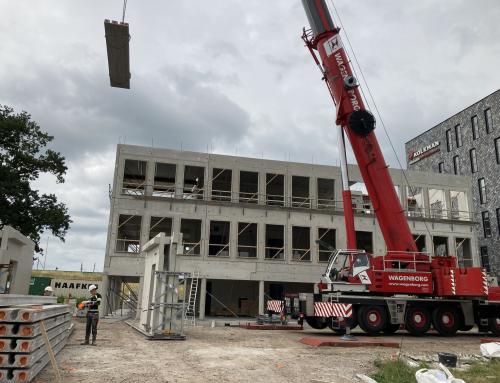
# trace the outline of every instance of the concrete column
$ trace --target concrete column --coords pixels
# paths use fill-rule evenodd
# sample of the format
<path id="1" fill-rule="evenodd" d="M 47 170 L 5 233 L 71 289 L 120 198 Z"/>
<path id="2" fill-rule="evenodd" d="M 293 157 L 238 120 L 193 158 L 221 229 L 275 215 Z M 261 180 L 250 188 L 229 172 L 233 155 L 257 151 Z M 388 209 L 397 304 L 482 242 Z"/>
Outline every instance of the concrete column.
<path id="1" fill-rule="evenodd" d="M 145 181 L 146 183 L 145 194 L 148 195 L 152 195 L 154 180 L 155 172 L 156 170 L 155 161 L 149 161 L 147 162 L 146 173 L 146 177 Z"/>
<path id="2" fill-rule="evenodd" d="M 176 198 L 182 198 L 184 183 L 184 165 L 182 162 L 178 162 L 177 164 L 176 162 L 176 168 L 175 189 L 175 194 Z"/>
<path id="3" fill-rule="evenodd" d="M 232 169 L 231 186 L 231 201 L 234 203 L 239 203 L 239 194 L 240 190 L 239 188 L 240 174 L 240 170 L 238 169 Z"/>
<path id="4" fill-rule="evenodd" d="M 143 309 L 142 308 L 142 297 L 144 286 L 144 276 L 141 276 L 139 280 L 139 287 L 137 295 L 137 299 L 136 320 L 140 320 L 140 316 Z"/>
<path id="5" fill-rule="evenodd" d="M 258 190 L 258 203 L 264 205 L 265 205 L 266 197 L 266 180 L 267 182 L 266 172 L 259 172 L 258 177 L 259 177 Z"/>
<path id="6" fill-rule="evenodd" d="M 205 314 L 206 294 L 206 282 L 207 282 L 206 278 L 201 278 L 200 292 L 199 305 L 199 317 L 200 321 L 205 319 Z"/>
<path id="7" fill-rule="evenodd" d="M 259 281 L 259 297 L 258 295 L 259 303 L 259 312 L 258 310 L 259 315 L 263 315 L 264 313 L 264 281 L 260 280 L 262 281 Z"/>
<path id="8" fill-rule="evenodd" d="M 232 221 L 230 221 L 230 228 L 229 249 L 229 254 L 230 258 L 235 259 L 237 258 L 238 248 L 237 249 L 238 237 L 238 222 Z"/>
<path id="9" fill-rule="evenodd" d="M 445 215 L 446 213 L 445 219 L 451 219 L 451 201 L 450 190 L 448 189 L 444 189 L 445 199 L 446 206 Z M 448 248 L 451 250 L 451 247 Z"/>
<path id="10" fill-rule="evenodd" d="M 107 274 L 103 274 L 103 277 L 102 282 L 100 288 L 102 297 L 102 301 L 100 307 L 100 317 L 107 315 L 108 311 L 109 304 L 108 300 L 109 280 L 109 278 Z"/>
<path id="11" fill-rule="evenodd" d="M 429 192 L 429 188 L 425 187 L 421 189 L 424 197 L 424 213 L 425 217 L 430 217 L 431 208 L 430 205 Z"/>
<path id="12" fill-rule="evenodd" d="M 316 208 L 317 206 L 318 195 L 317 184 L 317 178 L 312 176 L 310 177 L 309 178 L 309 192 L 310 204 L 311 208 Z M 311 169 L 311 174 L 313 174 L 313 169 Z"/>
<path id="13" fill-rule="evenodd" d="M 257 259 L 264 259 L 265 257 L 265 252 L 266 230 L 266 225 L 264 222 L 260 222 L 258 223 L 257 224 Z"/>

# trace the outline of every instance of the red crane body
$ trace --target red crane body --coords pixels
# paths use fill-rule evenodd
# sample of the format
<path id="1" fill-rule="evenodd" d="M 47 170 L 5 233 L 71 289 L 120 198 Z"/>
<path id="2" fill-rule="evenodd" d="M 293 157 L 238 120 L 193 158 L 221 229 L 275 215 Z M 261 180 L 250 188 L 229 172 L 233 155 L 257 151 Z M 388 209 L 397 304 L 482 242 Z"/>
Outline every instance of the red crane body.
<path id="1" fill-rule="evenodd" d="M 329 13 L 322 0 L 303 1 L 311 13 L 318 12 L 312 17 L 320 24 L 312 25 L 314 33 L 311 40 L 306 33 L 304 40 L 318 62 L 313 50 L 317 50 L 321 60 L 324 76 L 337 109 L 336 123 L 344 129 L 351 145 L 363 179 L 368 192 L 390 256 L 391 252 L 418 252 L 416 246 L 386 164 L 373 130 L 375 126 L 373 117 L 366 110 L 358 86 L 353 79 L 353 73 L 339 35 L 339 29 L 334 27 Z"/>

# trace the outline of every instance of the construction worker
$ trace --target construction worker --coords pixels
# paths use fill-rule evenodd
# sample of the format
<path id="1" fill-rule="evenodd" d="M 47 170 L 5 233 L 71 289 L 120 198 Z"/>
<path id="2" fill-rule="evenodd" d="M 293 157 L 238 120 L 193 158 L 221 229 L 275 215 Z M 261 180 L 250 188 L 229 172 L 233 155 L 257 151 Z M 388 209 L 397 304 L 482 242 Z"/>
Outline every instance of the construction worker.
<path id="1" fill-rule="evenodd" d="M 51 286 L 46 286 L 48 287 L 45 287 L 43 295 L 46 296 L 53 296 L 53 290 Z"/>
<path id="2" fill-rule="evenodd" d="M 99 319 L 99 306 L 101 302 L 101 295 L 97 291 L 97 286 L 93 285 L 89 285 L 89 291 L 91 295 L 90 299 L 82 302 L 87 306 L 88 310 L 86 318 L 86 327 L 85 340 L 81 345 L 89 345 L 90 334 L 92 331 L 92 345 L 96 346 L 97 327 Z"/>

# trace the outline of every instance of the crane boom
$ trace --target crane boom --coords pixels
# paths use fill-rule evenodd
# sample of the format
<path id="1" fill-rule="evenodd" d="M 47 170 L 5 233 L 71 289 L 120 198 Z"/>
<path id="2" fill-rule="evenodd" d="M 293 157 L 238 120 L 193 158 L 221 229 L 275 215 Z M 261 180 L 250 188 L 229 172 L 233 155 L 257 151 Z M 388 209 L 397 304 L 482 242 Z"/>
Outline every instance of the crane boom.
<path id="1" fill-rule="evenodd" d="M 333 22 L 324 0 L 302 0 L 312 30 L 304 32 L 303 39 L 324 75 L 324 79 L 336 106 L 336 123 L 343 128 L 349 140 L 373 206 L 374 211 L 387 247 L 388 252 L 414 252 L 418 251 L 392 180 L 376 137 L 374 133 L 375 123 L 375 118 L 365 107 L 359 91 L 359 86 L 353 75 L 349 60 L 343 46 L 339 33 L 340 29 L 334 26 Z"/>

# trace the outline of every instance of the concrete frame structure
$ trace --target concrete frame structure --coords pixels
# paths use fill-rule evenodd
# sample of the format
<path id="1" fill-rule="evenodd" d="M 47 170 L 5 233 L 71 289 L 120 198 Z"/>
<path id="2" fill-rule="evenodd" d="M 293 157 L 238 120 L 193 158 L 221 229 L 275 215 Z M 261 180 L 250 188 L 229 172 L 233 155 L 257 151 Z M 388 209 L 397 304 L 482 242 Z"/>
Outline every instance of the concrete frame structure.
<path id="1" fill-rule="evenodd" d="M 32 268 L 34 251 L 35 246 L 34 242 L 15 229 L 10 226 L 4 226 L 0 231 L 0 266 L 3 266 L 0 270 L 0 293 L 4 293 L 4 288 L 8 282 L 8 293 L 13 294 L 28 294 Z"/>
<path id="2" fill-rule="evenodd" d="M 167 236 L 183 234 L 185 254 L 177 256 L 177 270 L 200 273 L 199 316 L 230 314 L 229 310 L 250 315 L 265 312 L 265 296 L 274 298 L 282 293 L 311 292 L 325 270 L 329 254 L 314 242 L 326 231 L 334 230 L 330 240 L 335 247 L 344 249 L 346 245 L 340 181 L 340 167 L 257 159 L 126 145 L 118 145 L 113 186 L 102 290 L 105 297 L 103 311 L 107 313 L 118 307 L 114 292 L 122 281 L 141 282 L 144 266 L 139 248 L 157 233 L 150 229 L 160 221 L 155 217 L 168 217 Z M 408 196 L 401 170 L 391 170 L 391 175 L 399 193 L 404 209 L 408 209 L 408 201 L 412 201 L 408 214 L 411 228 L 415 235 L 420 236 L 421 245 L 434 253 L 435 240 L 440 238 L 448 252 L 455 254 L 457 239 L 466 239 L 475 250 L 476 244 L 471 216 L 468 210 L 459 214 L 443 210 L 438 215 L 429 208 L 428 189 L 435 188 L 443 191 L 446 206 L 450 206 L 450 190 L 463 193 L 467 206 L 471 206 L 469 181 L 466 177 L 407 171 L 408 180 L 422 190 L 421 209 L 414 209 L 415 198 Z M 366 195 L 358 191 L 354 202 L 356 230 L 371 234 L 372 240 L 371 248 L 375 254 L 384 254 L 385 243 Z M 240 231 L 249 223 L 255 224 L 256 238 L 254 249 L 247 249 L 239 243 Z M 192 243 L 182 226 L 187 220 L 199 220 L 199 242 Z M 266 194 L 266 186 L 271 184 L 276 173 L 283 178 L 283 196 Z M 249 172 L 257 173 L 256 193 L 247 192 L 248 187 L 240 183 L 240 176 L 246 176 Z M 272 225 L 283 228 L 283 243 L 275 240 L 276 246 L 271 246 Z M 199 184 L 185 179 L 185 172 L 192 172 L 192 166 L 200 167 Z M 350 182 L 358 185 L 362 180 L 357 166 L 349 166 Z M 318 184 L 332 186 L 330 199 L 319 198 Z M 171 177 L 155 177 L 155 172 L 166 168 L 167 164 L 171 165 Z M 480 265 L 477 251 L 466 255 L 468 264 Z M 227 237 L 214 231 L 214 221 L 220 230 L 229 230 Z M 225 175 L 226 184 L 212 179 L 220 174 Z M 298 184 L 305 188 L 292 195 Z M 231 178 L 226 176 L 221 170 L 231 170 Z M 215 301 L 222 301 L 227 308 L 219 307 Z M 131 231 L 122 231 L 123 227 L 130 224 Z M 302 235 L 300 243 L 295 240 L 295 235 Z M 199 255 L 191 255 L 194 248 Z M 274 249 L 279 249 L 273 259 Z"/>
<path id="3" fill-rule="evenodd" d="M 473 210 L 475 214 L 475 221 L 480 222 L 476 227 L 480 257 L 482 261 L 481 265 L 500 278 L 500 131 L 499 127 L 500 119 L 500 90 L 497 90 L 409 141 L 405 144 L 408 156 L 434 142 L 435 147 L 426 151 L 416 158 L 408 158 L 408 166 L 410 170 L 430 171 L 438 173 L 467 175 L 470 179 L 472 190 Z M 483 196 L 481 196 L 481 188 L 483 188 Z"/>

